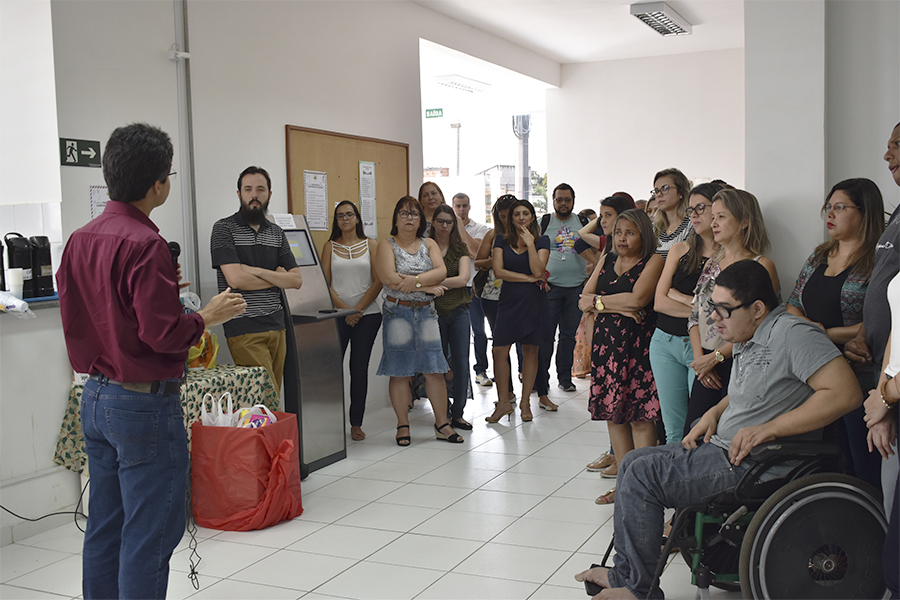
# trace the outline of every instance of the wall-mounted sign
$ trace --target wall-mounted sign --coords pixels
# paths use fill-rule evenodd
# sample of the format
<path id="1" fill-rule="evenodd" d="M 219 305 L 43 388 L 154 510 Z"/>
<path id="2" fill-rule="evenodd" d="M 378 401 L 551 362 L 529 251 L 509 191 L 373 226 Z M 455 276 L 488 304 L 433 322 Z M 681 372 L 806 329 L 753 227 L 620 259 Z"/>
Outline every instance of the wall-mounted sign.
<path id="1" fill-rule="evenodd" d="M 443 108 L 437 108 L 435 109 L 426 109 L 425 114 L 425 118 L 438 118 L 443 117 Z"/>
<path id="2" fill-rule="evenodd" d="M 60 158 L 62 166 L 73 166 L 101 168 L 101 163 L 100 149 L 101 149 L 100 141 L 71 139 L 60 138 Z"/>

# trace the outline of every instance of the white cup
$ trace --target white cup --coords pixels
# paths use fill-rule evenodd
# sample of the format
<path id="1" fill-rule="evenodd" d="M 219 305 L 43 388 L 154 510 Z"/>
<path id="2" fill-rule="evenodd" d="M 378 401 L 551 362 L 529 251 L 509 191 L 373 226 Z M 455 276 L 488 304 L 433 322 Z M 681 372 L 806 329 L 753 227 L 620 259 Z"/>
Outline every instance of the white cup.
<path id="1" fill-rule="evenodd" d="M 24 283 L 23 276 L 23 268 L 9 268 L 7 271 L 7 275 L 6 280 L 11 294 L 17 298 L 23 299 L 23 287 Z"/>

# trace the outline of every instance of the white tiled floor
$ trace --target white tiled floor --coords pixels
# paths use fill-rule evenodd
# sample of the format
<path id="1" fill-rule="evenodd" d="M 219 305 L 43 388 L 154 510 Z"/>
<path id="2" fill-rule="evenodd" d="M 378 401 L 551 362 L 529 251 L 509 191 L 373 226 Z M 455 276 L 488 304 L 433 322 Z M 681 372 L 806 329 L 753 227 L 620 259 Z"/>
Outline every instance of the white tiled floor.
<path id="1" fill-rule="evenodd" d="M 239 533 L 200 529 L 198 536 L 200 590 L 195 590 L 188 578 L 190 550 L 185 537 L 172 559 L 168 598 L 229 599 L 276 598 L 441 599 L 445 598 L 550 599 L 585 599 L 584 587 L 573 579 L 574 574 L 601 560 L 612 534 L 612 507 L 594 505 L 593 500 L 613 484 L 583 467 L 610 446 L 604 423 L 590 421 L 586 408 L 588 381 L 576 379 L 577 393 L 553 390 L 550 397 L 561 406 L 557 414 L 540 411 L 533 395 L 534 422 L 524 424 L 520 418 L 490 426 L 483 419 L 493 409 L 494 389 L 477 387 L 465 415 L 476 424 L 463 445 L 453 445 L 434 439 L 432 412 L 427 402 L 417 402 L 411 413 L 412 446 L 400 449 L 394 442 L 396 420 L 391 408 L 367 413 L 364 428 L 368 436 L 363 442 L 348 441 L 348 458 L 311 474 L 304 483 L 303 516 L 261 531 Z M 72 598 L 80 596 L 81 534 L 72 524 L 0 549 L 0 598 Z M 663 575 L 663 586 L 669 598 L 694 598 L 687 568 L 676 557 Z M 740 596 L 711 590 L 714 599 Z"/>

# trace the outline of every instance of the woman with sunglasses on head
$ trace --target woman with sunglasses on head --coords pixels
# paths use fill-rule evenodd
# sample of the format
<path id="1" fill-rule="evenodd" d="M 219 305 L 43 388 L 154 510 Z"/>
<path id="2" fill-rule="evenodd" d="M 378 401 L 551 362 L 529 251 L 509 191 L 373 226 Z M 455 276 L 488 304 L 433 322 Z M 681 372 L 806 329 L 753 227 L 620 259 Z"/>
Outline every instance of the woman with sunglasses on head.
<path id="1" fill-rule="evenodd" d="M 862 308 L 874 262 L 876 244 L 884 229 L 884 209 L 882 196 L 876 184 L 867 178 L 842 180 L 832 188 L 821 211 L 830 239 L 817 247 L 804 264 L 787 305 L 787 312 L 806 318 L 821 327 L 842 352 L 844 344 L 853 339 L 860 329 L 863 318 Z M 881 460 L 879 454 L 868 452 L 866 437 L 868 432 L 863 418 L 865 410 L 861 406 L 835 423 L 834 440 L 847 455 L 850 474 L 860 478 L 879 490 L 881 484 L 880 473 Z M 873 363 L 851 363 L 862 390 L 875 389 L 878 379 L 878 367 Z"/>
<path id="2" fill-rule="evenodd" d="M 621 460 L 631 449 L 654 445 L 657 441 L 656 423 L 660 410 L 656 387 L 649 361 L 649 347 L 656 320 L 652 307 L 654 292 L 665 261 L 656 253 L 656 240 L 649 218 L 641 210 L 629 209 L 620 214 L 614 224 L 612 235 L 614 245 L 586 283 L 578 305 L 583 311 L 595 313 L 590 395 L 588 407 L 593 420 L 605 420 L 616 459 Z M 596 499 L 597 505 L 614 503 L 614 488 Z"/>
<path id="3" fill-rule="evenodd" d="M 675 243 L 670 249 L 655 292 L 654 309 L 657 314 L 656 328 L 650 346 L 650 360 L 659 395 L 667 443 L 682 440 L 689 399 L 694 380 L 694 371 L 689 367 L 694 358 L 687 325 L 695 288 L 705 263 L 719 249 L 712 232 L 712 199 L 723 186 L 704 182 L 691 190 L 687 212 L 693 227 L 686 241 Z"/>
<path id="4" fill-rule="evenodd" d="M 423 217 L 426 223 L 425 236 L 430 236 L 434 212 L 438 206 L 446 204 L 442 191 L 436 183 L 432 182 L 424 182 L 420 187 L 418 193 L 418 199 L 423 211 Z"/>
<path id="5" fill-rule="evenodd" d="M 360 214 L 356 205 L 349 201 L 342 201 L 335 208 L 331 237 L 323 247 L 322 265 L 334 306 L 341 309 L 355 309 L 357 313 L 337 321 L 343 355 L 351 344 L 350 365 L 350 410 L 351 438 L 357 442 L 366 438 L 362 426 L 366 403 L 369 363 L 373 346 L 382 321 L 382 315 L 375 300 L 382 287 L 373 260 L 377 247 L 376 241 L 365 236 Z"/>
<path id="6" fill-rule="evenodd" d="M 540 345 L 548 342 L 551 335 L 549 324 L 549 308 L 545 287 L 544 275 L 549 258 L 550 238 L 541 235 L 533 205 L 526 200 L 517 200 L 510 205 L 507 226 L 503 234 L 495 237 L 492 253 L 492 267 L 496 277 L 503 281 L 493 336 L 493 356 L 499 401 L 493 414 L 485 419 L 490 423 L 496 423 L 514 411 L 508 394 L 510 375 L 508 358 L 510 347 L 515 342 L 522 343 L 523 359 L 523 381 L 520 410 L 522 421 L 531 421 L 533 417 L 530 406 L 530 396 L 538 368 L 538 350 Z"/>
<path id="7" fill-rule="evenodd" d="M 450 205 L 439 205 L 433 214 L 431 238 L 437 242 L 447 271 L 446 277 L 439 285 L 445 289 L 443 294 L 435 298 L 434 303 L 437 312 L 442 346 L 445 357 L 449 357 L 451 368 L 449 373 L 452 377 L 452 403 L 450 409 L 451 425 L 457 429 L 472 430 L 472 425 L 464 419 L 463 412 L 466 404 L 469 386 L 469 346 L 471 331 L 469 312 L 470 299 L 466 289 L 470 273 L 470 263 L 468 259 L 468 249 L 459 232 L 459 221 Z"/>
<path id="8" fill-rule="evenodd" d="M 657 236 L 657 251 L 665 261 L 670 248 L 676 243 L 686 240 L 692 228 L 691 220 L 686 213 L 692 184 L 680 170 L 672 168 L 659 171 L 654 178 L 654 188 L 651 192 L 651 200 L 656 200 L 656 211 L 653 217 L 654 228 Z"/>
<path id="9" fill-rule="evenodd" d="M 731 370 L 732 344 L 721 339 L 712 315 L 713 309 L 709 304 L 716 278 L 721 271 L 735 262 L 746 259 L 757 260 L 769 272 L 775 290 L 780 294 L 780 285 L 774 263 L 764 255 L 771 247 L 757 198 L 748 192 L 726 187 L 715 194 L 711 210 L 713 239 L 720 246 L 715 254 L 706 262 L 694 291 L 691 314 L 687 322 L 694 360 L 689 364 L 695 375 L 682 434 L 687 435 L 693 423 L 726 395 Z"/>
<path id="10" fill-rule="evenodd" d="M 492 267 L 492 258 L 491 253 L 496 237 L 503 234 L 507 225 L 510 206 L 516 201 L 515 195 L 506 194 L 499 197 L 495 202 L 491 212 L 494 228 L 485 235 L 480 246 L 474 263 L 477 270 L 487 272 L 483 283 L 476 279 L 474 292 L 480 295 L 485 315 L 492 333 L 495 329 L 501 288 L 503 282 L 495 276 Z M 511 404 L 515 406 L 516 400 L 511 379 L 509 380 L 508 389 Z M 512 370 L 508 354 L 506 359 L 507 369 Z"/>
<path id="11" fill-rule="evenodd" d="M 383 354 L 377 374 L 390 376 L 389 391 L 398 422 L 396 441 L 399 446 L 409 446 L 411 441 L 408 411 L 412 398 L 411 381 L 416 372 L 424 375 L 427 394 L 433 409 L 435 420 L 435 438 L 453 443 L 463 443 L 463 438 L 455 432 L 449 421 L 447 393 L 443 375 L 449 368 L 443 355 L 437 316 L 432 302 L 435 296 L 443 295 L 444 288 L 440 284 L 446 277 L 446 269 L 438 244 L 433 240 L 423 238 L 425 227 L 421 206 L 415 198 L 407 196 L 400 199 L 395 207 L 392 220 L 391 237 L 379 243 L 376 260 L 377 273 L 384 287 L 383 300 Z"/>

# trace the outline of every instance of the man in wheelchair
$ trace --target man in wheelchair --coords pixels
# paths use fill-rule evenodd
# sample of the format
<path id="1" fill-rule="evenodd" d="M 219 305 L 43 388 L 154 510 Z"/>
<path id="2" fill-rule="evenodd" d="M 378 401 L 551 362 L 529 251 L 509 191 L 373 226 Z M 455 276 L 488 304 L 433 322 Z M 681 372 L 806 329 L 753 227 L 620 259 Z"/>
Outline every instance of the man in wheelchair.
<path id="1" fill-rule="evenodd" d="M 619 465 L 614 520 L 615 555 L 612 568 L 596 567 L 575 575 L 577 580 L 593 582 L 603 588 L 598 598 L 663 598 L 661 590 L 654 585 L 655 569 L 660 558 L 664 508 L 682 508 L 707 502 L 726 491 L 733 489 L 753 462 L 749 455 L 754 446 L 774 440 L 819 440 L 822 428 L 860 405 L 863 398 L 855 374 L 822 329 L 808 321 L 788 314 L 780 304 L 766 269 L 754 260 L 743 260 L 728 267 L 718 276 L 712 297 L 713 317 L 723 339 L 734 343 L 734 359 L 728 396 L 701 417 L 682 442 L 630 451 Z"/>

